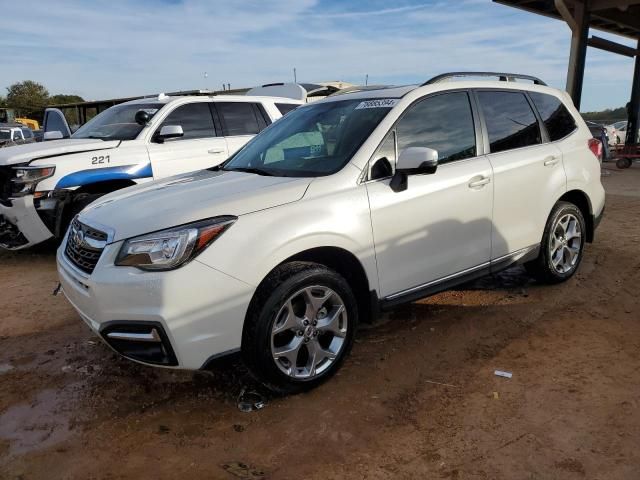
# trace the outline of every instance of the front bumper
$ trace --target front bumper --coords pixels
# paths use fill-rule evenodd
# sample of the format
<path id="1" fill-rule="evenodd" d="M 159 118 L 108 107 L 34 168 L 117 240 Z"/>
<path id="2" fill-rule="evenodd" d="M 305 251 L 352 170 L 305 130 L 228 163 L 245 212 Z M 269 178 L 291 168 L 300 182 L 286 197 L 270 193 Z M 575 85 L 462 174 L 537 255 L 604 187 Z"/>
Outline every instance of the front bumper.
<path id="1" fill-rule="evenodd" d="M 11 250 L 17 250 L 27 248 L 45 241 L 54 236 L 47 226 L 42 221 L 35 208 L 32 195 L 27 196 L 8 200 L 5 202 L 0 202 L 0 247 Z"/>
<path id="2" fill-rule="evenodd" d="M 195 260 L 173 271 L 161 272 L 144 272 L 132 267 L 115 267 L 114 261 L 122 242 L 107 245 L 93 273 L 89 275 L 76 269 L 67 259 L 64 253 L 66 238 L 57 253 L 58 274 L 65 295 L 91 329 L 104 339 L 113 325 L 158 325 L 161 332 L 166 336 L 165 345 L 175 356 L 175 363 L 167 363 L 135 360 L 141 363 L 161 365 L 193 370 L 202 368 L 211 357 L 219 356 L 236 351 L 241 347 L 243 325 L 247 309 L 255 288 Z"/>

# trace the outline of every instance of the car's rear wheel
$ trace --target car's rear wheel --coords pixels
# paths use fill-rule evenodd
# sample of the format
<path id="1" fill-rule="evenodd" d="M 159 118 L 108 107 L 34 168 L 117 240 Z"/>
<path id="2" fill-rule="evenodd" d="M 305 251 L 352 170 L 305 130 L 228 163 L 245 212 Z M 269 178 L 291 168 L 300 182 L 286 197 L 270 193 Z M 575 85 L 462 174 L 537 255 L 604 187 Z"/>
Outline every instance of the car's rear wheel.
<path id="1" fill-rule="evenodd" d="M 527 271 L 540 281 L 546 283 L 559 283 L 567 280 L 575 273 L 582 259 L 586 230 L 584 218 L 581 211 L 574 204 L 562 201 L 557 203 L 550 215 L 545 228 L 539 256 L 534 260 L 525 264 Z"/>
<path id="2" fill-rule="evenodd" d="M 616 164 L 617 168 L 622 169 L 630 168 L 632 164 L 632 160 L 630 158 L 624 157 L 623 158 L 619 158 L 616 162 Z"/>
<path id="3" fill-rule="evenodd" d="M 318 264 L 303 262 L 296 262 L 280 266 L 263 282 L 251 305 L 244 331 L 242 349 L 243 357 L 252 374 L 270 389 L 282 393 L 293 393 L 315 387 L 333 375 L 338 369 L 351 348 L 358 319 L 357 303 L 350 287 L 344 278 L 334 271 Z"/>

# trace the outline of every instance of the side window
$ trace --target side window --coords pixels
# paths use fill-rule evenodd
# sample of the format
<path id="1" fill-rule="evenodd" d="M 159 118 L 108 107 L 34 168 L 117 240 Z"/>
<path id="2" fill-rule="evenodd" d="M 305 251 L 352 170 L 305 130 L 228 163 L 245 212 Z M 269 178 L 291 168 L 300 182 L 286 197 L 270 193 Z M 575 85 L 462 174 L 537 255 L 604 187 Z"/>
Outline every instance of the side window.
<path id="1" fill-rule="evenodd" d="M 394 128 L 387 136 L 378 149 L 372 158 L 371 167 L 369 178 L 373 180 L 384 178 L 392 176 L 395 170 L 396 160 L 396 132 Z"/>
<path id="2" fill-rule="evenodd" d="M 23 134 L 25 138 L 33 138 L 34 135 L 30 129 L 22 129 Z"/>
<path id="3" fill-rule="evenodd" d="M 530 92 L 529 94 L 545 125 L 551 141 L 555 141 L 565 137 L 574 131 L 577 127 L 574 118 L 560 100 L 554 96 L 535 92 Z"/>
<path id="4" fill-rule="evenodd" d="M 296 104 L 276 103 L 275 104 L 275 105 L 283 116 L 290 112 L 294 110 L 299 106 Z"/>
<path id="5" fill-rule="evenodd" d="M 22 137 L 19 130 L 15 130 L 13 133 L 13 140 L 15 141 L 22 140 Z"/>
<path id="6" fill-rule="evenodd" d="M 424 99 L 410 107 L 398 123 L 396 128 L 399 156 L 404 149 L 415 146 L 432 148 L 438 151 L 439 163 L 444 163 L 476 156 L 476 144 L 475 131 L 472 112 L 468 94 L 464 92 L 454 92 L 438 95 Z"/>
<path id="7" fill-rule="evenodd" d="M 487 127 L 491 153 L 541 144 L 541 135 L 538 121 L 523 92 L 483 91 L 479 91 L 478 96 Z"/>
<path id="8" fill-rule="evenodd" d="M 226 125 L 226 133 L 228 136 L 249 135 L 254 135 L 260 132 L 258 121 L 252 104 L 247 102 L 217 102 L 216 106 L 221 117 L 224 125 Z"/>
<path id="9" fill-rule="evenodd" d="M 197 102 L 183 105 L 178 107 L 174 110 L 166 117 L 157 131 L 158 133 L 163 126 L 168 125 L 178 125 L 182 127 L 185 136 L 175 139 L 174 141 L 211 137 L 215 137 L 215 130 L 212 116 L 207 102 Z"/>

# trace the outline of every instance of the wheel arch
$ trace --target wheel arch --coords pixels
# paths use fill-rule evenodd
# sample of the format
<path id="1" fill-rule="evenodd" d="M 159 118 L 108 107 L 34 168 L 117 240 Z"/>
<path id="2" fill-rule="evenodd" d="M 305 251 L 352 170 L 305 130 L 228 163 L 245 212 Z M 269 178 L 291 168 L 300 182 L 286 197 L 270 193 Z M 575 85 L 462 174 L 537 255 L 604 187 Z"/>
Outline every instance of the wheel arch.
<path id="1" fill-rule="evenodd" d="M 248 311 L 255 307 L 254 301 L 266 279 L 278 268 L 286 264 L 294 262 L 307 262 L 321 264 L 335 271 L 343 277 L 351 287 L 358 304 L 358 308 L 361 322 L 372 322 L 378 314 L 378 301 L 377 292 L 372 287 L 363 264 L 353 253 L 343 248 L 334 246 L 323 246 L 306 249 L 290 256 L 283 260 L 271 269 L 259 284 L 250 303 Z"/>
<path id="2" fill-rule="evenodd" d="M 117 179 L 113 180 L 108 180 L 100 181 L 84 184 L 76 189 L 73 193 L 84 193 L 95 194 L 99 193 L 104 194 L 132 186 L 136 185 L 135 181 L 128 179 Z"/>
<path id="3" fill-rule="evenodd" d="M 72 218 L 76 209 L 77 202 L 87 201 L 87 197 L 91 202 L 100 196 L 137 184 L 133 180 L 125 179 L 117 179 L 113 180 L 108 180 L 100 181 L 84 184 L 73 190 L 70 190 L 62 196 L 60 202 L 55 220 L 55 231 L 54 236 L 57 238 L 64 234 L 68 225 Z"/>
<path id="4" fill-rule="evenodd" d="M 594 217 L 591 202 L 587 194 L 581 190 L 575 189 L 567 192 L 560 197 L 557 201 L 565 201 L 574 204 L 581 212 L 585 221 L 587 231 L 586 234 L 586 241 L 590 243 L 594 240 Z"/>

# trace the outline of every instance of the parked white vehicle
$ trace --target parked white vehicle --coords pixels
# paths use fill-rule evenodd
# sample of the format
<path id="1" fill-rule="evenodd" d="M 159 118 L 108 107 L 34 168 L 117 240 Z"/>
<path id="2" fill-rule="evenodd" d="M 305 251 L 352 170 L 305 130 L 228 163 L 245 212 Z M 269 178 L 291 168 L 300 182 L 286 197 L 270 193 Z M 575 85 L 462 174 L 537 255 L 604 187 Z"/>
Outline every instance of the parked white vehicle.
<path id="1" fill-rule="evenodd" d="M 620 121 L 610 125 L 605 126 L 609 139 L 609 145 L 623 145 L 626 143 L 627 131 L 627 127 L 628 121 Z M 638 136 L 640 139 L 640 128 L 638 131 Z"/>
<path id="2" fill-rule="evenodd" d="M 239 350 L 254 376 L 276 391 L 293 392 L 312 387 L 334 374 L 351 348 L 358 322 L 369 320 L 381 309 L 414 300 L 521 262 L 541 281 L 553 283 L 570 279 L 580 264 L 585 242 L 591 242 L 604 209 L 604 191 L 600 180 L 599 141 L 595 140 L 566 93 L 535 83 L 470 80 L 448 82 L 438 78 L 423 85 L 383 89 L 340 95 L 299 107 L 251 141 L 230 160 L 218 168 L 144 184 L 102 197 L 76 217 L 57 255 L 58 270 L 64 293 L 86 322 L 107 344 L 130 359 L 147 364 L 186 369 L 206 368 L 213 359 Z"/>
<path id="3" fill-rule="evenodd" d="M 19 146 L 0 150 L 0 247 L 7 249 L 23 249 L 54 237 L 59 238 L 66 232 L 70 220 L 87 205 L 103 195 L 129 186 L 218 165 L 240 148 L 251 138 L 285 113 L 303 102 L 284 98 L 247 96 L 171 96 L 161 95 L 155 98 L 129 101 L 109 108 L 78 129 L 70 138 L 63 139 L 65 132 L 47 131 L 44 139 L 61 138 L 56 140 Z M 51 110 L 48 124 L 55 127 L 56 111 Z M 59 111 L 60 130 L 67 127 Z"/>

